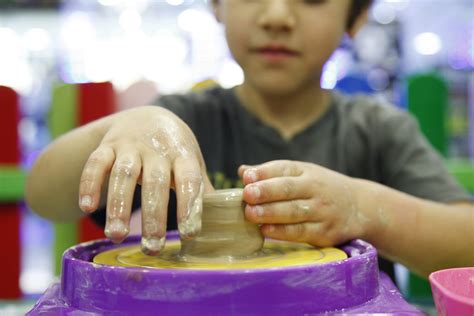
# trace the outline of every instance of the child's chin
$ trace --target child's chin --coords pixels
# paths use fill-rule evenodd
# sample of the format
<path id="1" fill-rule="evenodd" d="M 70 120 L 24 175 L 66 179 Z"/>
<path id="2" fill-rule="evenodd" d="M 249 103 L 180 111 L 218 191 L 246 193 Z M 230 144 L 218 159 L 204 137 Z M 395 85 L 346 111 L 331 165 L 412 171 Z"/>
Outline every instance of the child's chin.
<path id="1" fill-rule="evenodd" d="M 298 82 L 294 80 L 290 80 L 290 78 L 277 78 L 273 77 L 266 80 L 262 80 L 258 85 L 260 92 L 269 95 L 279 95 L 281 96 L 290 95 L 301 89 L 301 86 L 303 86 L 303 82 Z"/>

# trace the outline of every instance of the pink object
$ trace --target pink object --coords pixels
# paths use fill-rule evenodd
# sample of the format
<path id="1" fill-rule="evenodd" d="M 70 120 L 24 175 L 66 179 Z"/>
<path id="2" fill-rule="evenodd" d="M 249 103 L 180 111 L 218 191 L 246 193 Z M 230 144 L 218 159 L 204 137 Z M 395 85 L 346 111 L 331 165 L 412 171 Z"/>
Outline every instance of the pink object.
<path id="1" fill-rule="evenodd" d="M 124 110 L 138 106 L 154 104 L 154 101 L 158 100 L 159 92 L 155 83 L 150 81 L 142 80 L 131 84 L 125 91 L 119 92 L 117 96 L 118 110 Z"/>
<path id="2" fill-rule="evenodd" d="M 439 316 L 474 316 L 474 267 L 470 267 L 468 268 L 456 268 L 437 271 L 431 274 L 429 278 L 437 311 Z"/>

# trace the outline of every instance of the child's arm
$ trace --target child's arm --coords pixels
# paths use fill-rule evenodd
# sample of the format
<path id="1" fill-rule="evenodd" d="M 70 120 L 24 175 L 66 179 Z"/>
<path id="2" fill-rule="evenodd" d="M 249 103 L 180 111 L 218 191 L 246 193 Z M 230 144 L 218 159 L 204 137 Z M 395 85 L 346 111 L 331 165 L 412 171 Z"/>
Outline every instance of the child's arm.
<path id="1" fill-rule="evenodd" d="M 42 216 L 56 220 L 69 220 L 81 216 L 81 210 L 89 214 L 107 203 L 106 235 L 114 241 L 120 241 L 127 236 L 134 189 L 138 182 L 142 185 L 142 207 L 143 237 L 152 245 L 161 247 L 166 228 L 167 205 L 170 186 L 176 189 L 178 203 L 178 221 L 180 232 L 183 237 L 197 233 L 200 228 L 200 215 L 202 207 L 202 193 L 212 189 L 206 174 L 204 162 L 197 142 L 193 134 L 186 124 L 168 110 L 155 106 L 145 106 L 117 113 L 79 128 L 59 138 L 48 147 L 37 160 L 28 177 L 26 192 L 26 198 L 29 205 Z"/>
<path id="2" fill-rule="evenodd" d="M 355 238 L 361 238 L 373 244 L 383 256 L 403 264 L 418 274 L 426 276 L 433 271 L 448 267 L 465 266 L 474 266 L 474 205 L 468 203 L 456 205 L 448 205 L 429 201 L 411 196 L 370 181 L 351 178 L 313 164 L 293 161 L 275 161 L 253 167 L 242 166 L 239 170 L 245 184 L 244 197 L 247 203 L 246 215 L 249 220 L 263 224 L 262 230 L 265 235 L 272 238 L 305 242 L 318 246 L 333 246 Z"/>

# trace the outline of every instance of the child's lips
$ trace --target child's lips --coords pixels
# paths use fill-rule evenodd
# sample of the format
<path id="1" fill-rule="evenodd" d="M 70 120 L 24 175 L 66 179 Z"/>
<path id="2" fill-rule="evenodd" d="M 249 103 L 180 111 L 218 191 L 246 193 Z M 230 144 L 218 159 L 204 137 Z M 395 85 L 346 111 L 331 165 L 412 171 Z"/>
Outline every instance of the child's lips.
<path id="1" fill-rule="evenodd" d="M 276 62 L 277 61 L 282 61 L 296 57 L 300 55 L 297 51 L 292 50 L 285 47 L 279 46 L 280 47 L 274 46 L 270 46 L 261 48 L 255 50 L 256 53 L 261 56 L 267 60 Z"/>

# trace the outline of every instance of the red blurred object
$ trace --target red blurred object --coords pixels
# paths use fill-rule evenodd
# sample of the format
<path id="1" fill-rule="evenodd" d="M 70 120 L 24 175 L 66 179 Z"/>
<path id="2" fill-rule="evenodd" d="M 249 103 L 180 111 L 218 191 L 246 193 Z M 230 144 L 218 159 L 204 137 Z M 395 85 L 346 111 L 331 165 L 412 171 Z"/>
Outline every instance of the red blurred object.
<path id="1" fill-rule="evenodd" d="M 2 279 L 0 282 L 0 298 L 5 299 L 15 299 L 21 296 L 21 292 L 19 282 L 20 278 L 21 256 L 20 229 L 20 225 L 21 215 L 19 206 L 14 203 L 2 204 L 0 201 L 0 231 L 4 237 L 0 239 L 0 248 L 7 257 L 0 261 L 0 270 L 2 274 Z M 0 144 L 2 144 L 2 150 L 0 156 L 0 173 L 2 167 L 13 167 L 19 165 L 21 158 L 19 142 L 18 127 L 20 117 L 19 110 L 19 99 L 17 93 L 9 87 L 0 86 Z"/>
<path id="2" fill-rule="evenodd" d="M 112 84 L 109 82 L 104 82 L 102 83 L 90 83 L 80 84 L 78 88 L 78 112 L 79 124 L 83 125 L 111 114 L 116 111 L 116 102 L 115 93 Z M 102 228 L 97 225 L 89 218 L 85 217 L 80 220 L 79 231 L 79 241 L 83 242 L 101 238 L 105 238 L 105 236 Z"/>
<path id="3" fill-rule="evenodd" d="M 4 86 L 0 86 L 0 144 L 2 144 L 2 148 L 0 156 L 0 165 L 10 165 L 15 166 L 19 164 L 21 157 L 19 147 L 18 123 L 20 118 L 18 100 L 18 96 L 16 92 L 10 88 Z"/>

